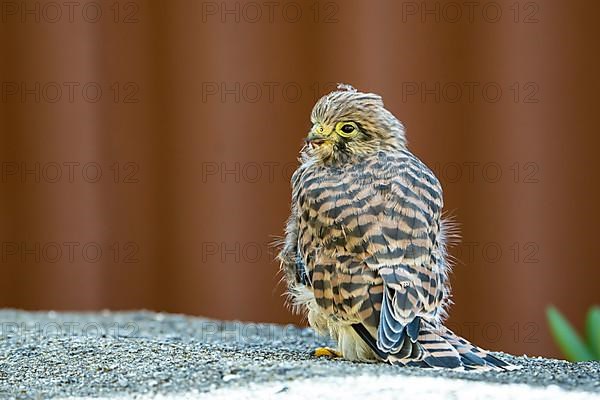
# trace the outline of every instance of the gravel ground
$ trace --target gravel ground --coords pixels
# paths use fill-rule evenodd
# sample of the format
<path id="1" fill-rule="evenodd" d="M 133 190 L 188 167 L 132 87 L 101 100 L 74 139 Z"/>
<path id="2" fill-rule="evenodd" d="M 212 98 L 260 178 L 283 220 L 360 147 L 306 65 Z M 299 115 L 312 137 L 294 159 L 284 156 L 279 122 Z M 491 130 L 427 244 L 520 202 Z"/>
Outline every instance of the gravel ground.
<path id="1" fill-rule="evenodd" d="M 600 393 L 600 362 L 571 363 L 552 359 L 517 357 L 500 353 L 500 357 L 522 366 L 520 370 L 502 373 L 472 373 L 443 370 L 428 370 L 396 367 L 382 364 L 362 364 L 340 360 L 314 359 L 309 352 L 314 347 L 327 344 L 326 339 L 315 335 L 311 330 L 287 326 L 216 321 L 177 315 L 142 312 L 110 313 L 34 313 L 3 309 L 0 313 L 0 398 L 128 397 L 134 395 L 165 396 L 192 394 L 201 396 L 205 393 L 231 393 L 261 384 L 265 388 L 275 388 L 274 384 L 290 384 L 280 390 L 293 390 L 293 385 L 307 378 L 317 383 L 329 379 L 337 385 L 355 377 L 355 384 L 366 377 L 375 382 L 402 376 L 407 383 L 417 377 L 452 378 L 452 382 L 478 381 L 504 384 L 515 383 L 576 392 Z"/>

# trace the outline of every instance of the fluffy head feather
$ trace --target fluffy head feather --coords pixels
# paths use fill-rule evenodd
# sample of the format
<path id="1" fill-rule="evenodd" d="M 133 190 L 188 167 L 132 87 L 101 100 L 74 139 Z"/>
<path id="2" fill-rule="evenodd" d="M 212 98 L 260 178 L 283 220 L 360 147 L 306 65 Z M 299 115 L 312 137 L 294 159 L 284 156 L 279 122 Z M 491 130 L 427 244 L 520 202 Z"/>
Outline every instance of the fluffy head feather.
<path id="1" fill-rule="evenodd" d="M 394 115 L 385 108 L 381 97 L 375 94 L 359 92 L 351 86 L 340 84 L 338 89 L 322 97 L 313 108 L 311 116 L 312 128 L 307 139 L 307 152 L 309 157 L 314 157 L 324 162 L 347 161 L 351 157 L 374 153 L 380 150 L 398 150 L 406 147 L 406 142 L 403 125 Z M 351 132 L 348 124 L 355 129 Z M 350 131 L 347 135 L 344 130 Z"/>

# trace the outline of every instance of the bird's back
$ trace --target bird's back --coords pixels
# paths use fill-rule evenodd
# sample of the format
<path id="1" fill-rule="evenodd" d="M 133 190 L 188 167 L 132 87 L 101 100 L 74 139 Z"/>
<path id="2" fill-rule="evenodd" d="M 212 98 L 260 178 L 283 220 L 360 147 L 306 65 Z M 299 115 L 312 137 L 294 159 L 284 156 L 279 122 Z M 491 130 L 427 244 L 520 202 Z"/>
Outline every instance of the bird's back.
<path id="1" fill-rule="evenodd" d="M 378 325 L 383 282 L 379 269 L 384 268 L 395 268 L 402 258 L 419 258 L 423 268 L 403 271 L 403 276 L 408 281 L 420 282 L 419 273 L 426 274 L 436 281 L 436 287 L 445 286 L 445 273 L 442 252 L 437 250 L 440 245 L 437 233 L 439 229 L 442 204 L 441 188 L 433 173 L 408 151 L 390 153 L 380 152 L 344 165 L 307 164 L 302 166 L 294 177 L 294 191 L 299 221 L 298 232 L 298 254 L 303 263 L 319 304 L 325 311 L 341 319 L 356 320 L 368 319 L 374 327 Z M 434 318 L 443 299 L 444 290 L 436 291 L 429 302 L 429 293 L 418 285 L 406 290 L 414 290 L 415 297 L 426 296 L 425 306 L 420 313 Z"/>

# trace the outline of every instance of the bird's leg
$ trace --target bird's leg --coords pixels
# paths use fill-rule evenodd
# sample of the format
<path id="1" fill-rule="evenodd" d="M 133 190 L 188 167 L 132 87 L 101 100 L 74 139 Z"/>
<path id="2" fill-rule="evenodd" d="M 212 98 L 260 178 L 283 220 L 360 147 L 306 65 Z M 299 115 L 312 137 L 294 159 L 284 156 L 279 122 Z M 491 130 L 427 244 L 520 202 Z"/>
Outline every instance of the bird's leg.
<path id="1" fill-rule="evenodd" d="M 337 358 L 342 357 L 342 353 L 337 350 L 333 349 L 329 347 L 319 347 L 314 350 L 313 355 L 316 357 L 324 357 Z"/>

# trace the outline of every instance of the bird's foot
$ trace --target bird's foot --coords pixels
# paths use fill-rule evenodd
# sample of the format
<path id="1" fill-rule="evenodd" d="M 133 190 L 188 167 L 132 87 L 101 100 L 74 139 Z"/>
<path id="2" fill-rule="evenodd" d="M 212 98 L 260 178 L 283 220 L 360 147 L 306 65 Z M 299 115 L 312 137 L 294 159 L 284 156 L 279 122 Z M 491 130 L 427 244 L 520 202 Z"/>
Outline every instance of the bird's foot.
<path id="1" fill-rule="evenodd" d="M 342 357 L 342 353 L 334 349 L 327 347 L 319 347 L 314 350 L 313 355 L 316 357 L 324 357 L 337 358 Z"/>

